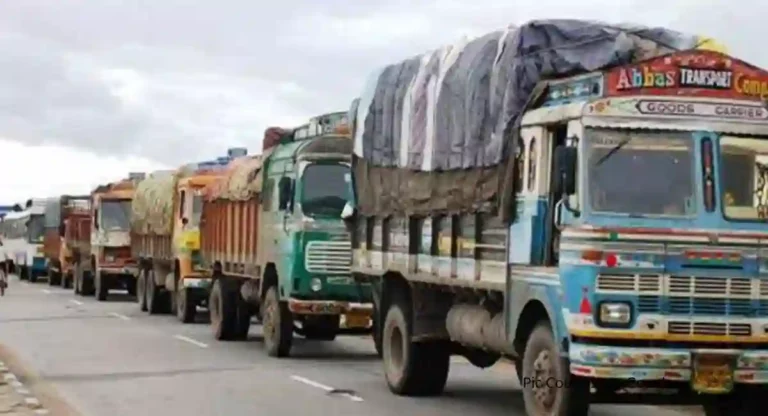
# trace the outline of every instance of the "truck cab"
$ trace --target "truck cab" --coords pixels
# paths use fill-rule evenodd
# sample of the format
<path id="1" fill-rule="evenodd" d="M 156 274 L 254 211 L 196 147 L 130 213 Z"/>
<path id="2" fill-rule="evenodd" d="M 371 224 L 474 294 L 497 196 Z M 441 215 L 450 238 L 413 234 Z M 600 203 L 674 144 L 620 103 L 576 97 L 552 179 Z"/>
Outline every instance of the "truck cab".
<path id="1" fill-rule="evenodd" d="M 549 83 L 537 106 L 522 117 L 516 162 L 516 221 L 510 226 L 509 259 L 512 264 L 511 296 L 517 300 L 508 304 L 510 334 L 522 337 L 531 324 L 525 309 L 533 299 L 519 296 L 540 283 L 543 302 L 554 323 L 555 343 L 562 346 L 572 378 L 590 380 L 597 391 L 609 396 L 625 387 L 674 387 L 683 393 L 672 401 L 704 402 L 707 415 L 738 407 L 745 394 L 760 394 L 768 382 L 768 307 L 768 277 L 764 245 L 768 239 L 766 181 L 768 177 L 768 110 L 762 100 L 768 93 L 768 73 L 732 57 L 711 51 L 687 51 L 608 71 Z M 534 280 L 529 265 L 543 268 Z M 758 385 L 762 390 L 747 390 Z"/>
<path id="2" fill-rule="evenodd" d="M 337 333 L 366 333 L 370 331 L 372 306 L 370 287 L 353 280 L 350 272 L 351 252 L 350 236 L 340 216 L 351 196 L 350 191 L 351 172 L 350 163 L 353 143 L 346 130 L 347 113 L 334 113 L 313 118 L 308 124 L 294 130 L 291 137 L 280 141 L 271 148 L 266 140 L 262 171 L 263 181 L 260 226 L 259 263 L 269 265 L 265 277 L 265 287 L 269 287 L 271 276 L 278 277 L 276 289 L 280 299 L 285 299 L 285 318 L 298 321 L 300 325 L 299 333 L 313 339 L 334 339 Z M 285 346 L 274 349 L 276 355 L 287 354 Z M 279 337 L 284 340 L 289 334 Z"/>
<path id="3" fill-rule="evenodd" d="M 3 219 L 3 227 L 4 237 L 2 242 L 6 258 L 12 263 L 15 270 L 21 279 L 35 282 L 40 277 L 46 275 L 47 261 L 43 251 L 44 231 L 44 219 L 45 199 L 29 199 L 23 206 L 19 205 L 17 210 L 8 213 Z"/>
<path id="4" fill-rule="evenodd" d="M 125 288 L 131 296 L 136 295 L 136 262 L 132 255 L 130 227 L 131 203 L 135 190 L 136 182 L 144 177 L 132 177 L 111 185 L 105 192 L 93 194 L 91 225 L 91 250 L 90 269 L 92 273 L 93 289 L 98 300 L 105 301 L 110 289 Z"/>

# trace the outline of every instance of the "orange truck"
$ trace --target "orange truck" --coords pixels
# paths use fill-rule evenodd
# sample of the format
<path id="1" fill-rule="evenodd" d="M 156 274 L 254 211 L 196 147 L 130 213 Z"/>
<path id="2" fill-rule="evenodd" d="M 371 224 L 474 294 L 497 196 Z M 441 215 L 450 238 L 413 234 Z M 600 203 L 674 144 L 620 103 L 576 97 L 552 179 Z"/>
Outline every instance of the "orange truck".
<path id="1" fill-rule="evenodd" d="M 70 288 L 73 281 L 73 270 L 72 265 L 73 253 L 82 251 L 80 245 L 76 240 L 66 239 L 66 228 L 69 223 L 76 227 L 83 221 L 89 221 L 90 196 L 65 196 L 47 199 L 45 207 L 45 229 L 43 249 L 47 261 L 48 277 L 49 286 L 60 285 L 65 288 Z"/>
<path id="2" fill-rule="evenodd" d="M 84 295 L 95 295 L 98 301 L 105 301 L 110 290 L 124 288 L 131 296 L 136 294 L 137 263 L 131 252 L 130 218 L 131 206 L 138 182 L 144 179 L 144 173 L 131 173 L 128 178 L 96 189 L 91 195 L 91 251 L 89 260 L 81 259 L 79 263 L 79 272 L 76 278 L 76 291 Z"/>
<path id="3" fill-rule="evenodd" d="M 200 220 L 202 209 L 201 190 L 215 180 L 219 174 L 216 170 L 196 164 L 189 164 L 175 171 L 162 171 L 154 173 L 138 184 L 132 205 L 131 214 L 131 245 L 133 257 L 138 260 L 137 300 L 141 310 L 153 314 L 175 312 L 182 323 L 194 322 L 197 306 L 207 306 L 207 279 L 200 267 Z"/>

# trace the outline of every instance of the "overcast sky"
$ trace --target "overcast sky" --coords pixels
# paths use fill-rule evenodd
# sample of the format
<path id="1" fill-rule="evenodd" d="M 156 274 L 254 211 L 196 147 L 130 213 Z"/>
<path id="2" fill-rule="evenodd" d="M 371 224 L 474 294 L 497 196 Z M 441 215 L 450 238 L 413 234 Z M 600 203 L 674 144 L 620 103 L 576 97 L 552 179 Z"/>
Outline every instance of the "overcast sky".
<path id="1" fill-rule="evenodd" d="M 768 33 L 759 1 L 733 7 L 720 0 L 463 0 L 282 0 L 273 2 L 245 0 L 1 0 L 0 11 L 0 203 L 17 202 L 28 197 L 87 192 L 98 183 L 119 178 L 131 170 L 153 170 L 218 156 L 231 146 L 246 146 L 252 152 L 260 148 L 262 132 L 270 125 L 294 125 L 317 113 L 348 109 L 370 69 L 458 40 L 461 35 L 476 35 L 534 18 L 589 18 L 615 22 L 630 21 L 716 37 L 728 45 L 731 53 L 755 64 L 768 66 L 768 50 L 761 45 Z"/>

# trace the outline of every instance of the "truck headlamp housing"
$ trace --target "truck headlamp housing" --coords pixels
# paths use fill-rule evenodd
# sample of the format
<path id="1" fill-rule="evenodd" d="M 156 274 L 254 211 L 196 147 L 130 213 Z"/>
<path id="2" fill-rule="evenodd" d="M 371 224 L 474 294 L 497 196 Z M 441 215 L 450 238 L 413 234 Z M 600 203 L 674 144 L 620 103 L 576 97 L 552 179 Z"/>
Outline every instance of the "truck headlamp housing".
<path id="1" fill-rule="evenodd" d="M 598 322 L 601 326 L 610 327 L 627 327 L 630 325 L 632 318 L 632 308 L 630 304 L 625 302 L 614 302 L 608 301 L 606 302 L 600 303 L 598 313 Z"/>

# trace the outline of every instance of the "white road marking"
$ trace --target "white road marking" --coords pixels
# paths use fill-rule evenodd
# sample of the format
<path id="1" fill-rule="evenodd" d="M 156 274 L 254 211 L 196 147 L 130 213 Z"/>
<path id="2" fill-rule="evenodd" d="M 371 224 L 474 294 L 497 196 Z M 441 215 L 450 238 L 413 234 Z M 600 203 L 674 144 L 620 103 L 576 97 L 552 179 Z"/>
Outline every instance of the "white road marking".
<path id="1" fill-rule="evenodd" d="M 3 377 L 5 381 L 9 381 L 9 382 L 13 381 L 17 381 L 17 377 L 12 373 L 5 373 Z"/>
<path id="2" fill-rule="evenodd" d="M 114 312 L 110 312 L 109 315 L 120 319 L 126 321 L 130 320 L 131 319 L 130 317 Z"/>
<path id="3" fill-rule="evenodd" d="M 292 375 L 291 378 L 295 381 L 323 390 L 329 393 L 336 391 L 337 389 L 334 388 L 298 375 Z M 337 394 L 340 396 L 347 398 L 352 401 L 359 402 L 365 401 L 362 398 L 356 395 L 344 392 Z"/>
<path id="4" fill-rule="evenodd" d="M 193 339 L 182 335 L 174 335 L 174 338 L 197 346 L 203 348 L 207 348 L 210 347 L 206 344 Z"/>
<path id="5" fill-rule="evenodd" d="M 77 305 L 82 306 L 84 303 L 80 301 L 72 299 L 71 298 L 70 302 Z"/>
<path id="6" fill-rule="evenodd" d="M 45 294 L 51 294 L 52 292 L 50 290 L 46 289 L 42 289 L 42 292 Z"/>
<path id="7" fill-rule="evenodd" d="M 21 387 L 16 389 L 16 392 L 22 395 L 31 395 L 31 393 L 28 389 Z"/>
<path id="8" fill-rule="evenodd" d="M 45 415 L 49 414 L 49 410 L 48 409 L 40 408 L 42 409 L 37 409 L 35 410 L 35 414 Z"/>
<path id="9" fill-rule="evenodd" d="M 25 397 L 24 400 L 26 404 L 29 408 L 37 408 L 41 406 L 41 405 L 40 401 L 36 398 L 32 397 Z"/>

